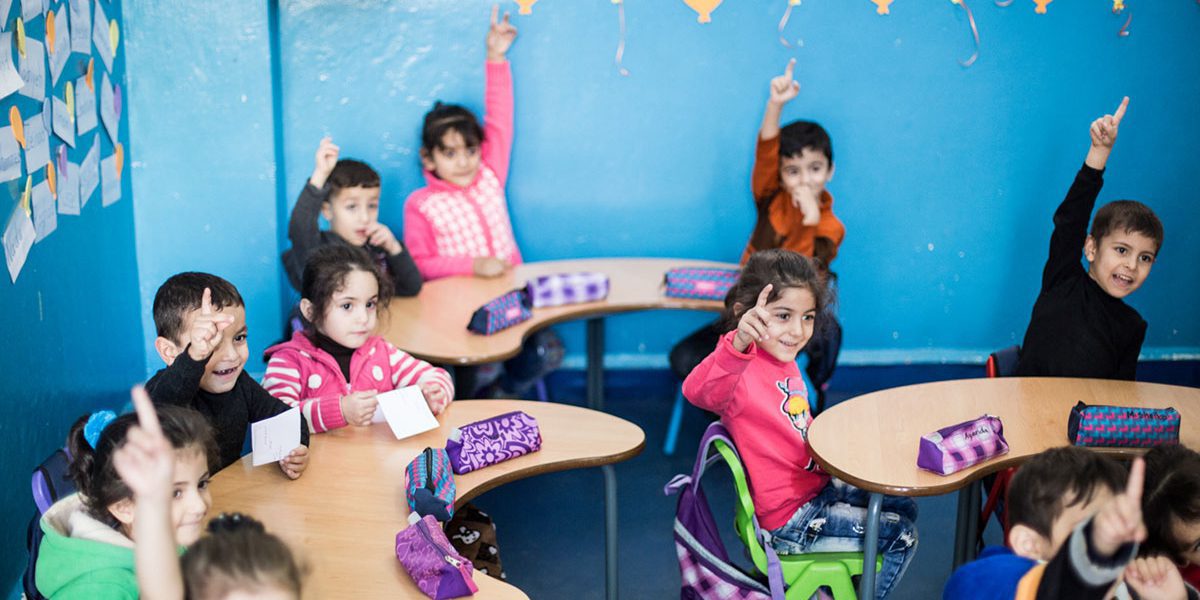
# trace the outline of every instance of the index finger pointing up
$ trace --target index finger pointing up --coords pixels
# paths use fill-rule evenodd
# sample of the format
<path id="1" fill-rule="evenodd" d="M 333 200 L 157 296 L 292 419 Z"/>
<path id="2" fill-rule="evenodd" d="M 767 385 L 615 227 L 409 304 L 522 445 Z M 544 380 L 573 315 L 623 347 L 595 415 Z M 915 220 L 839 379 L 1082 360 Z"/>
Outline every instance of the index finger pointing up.
<path id="1" fill-rule="evenodd" d="M 796 62 L 796 58 L 791 58 L 785 70 L 784 76 L 791 80 L 794 76 L 794 69 Z"/>
<path id="2" fill-rule="evenodd" d="M 492 8 L 491 20 L 491 24 L 494 26 L 498 24 L 499 8 L 498 4 L 494 4 Z"/>
<path id="3" fill-rule="evenodd" d="M 132 400 L 138 416 L 139 425 L 144 430 L 153 436 L 162 436 L 162 430 L 156 412 L 150 399 L 144 388 L 140 385 L 134 387 L 131 391 Z"/>
<path id="4" fill-rule="evenodd" d="M 1140 507 L 1144 485 L 1145 463 L 1143 459 L 1139 457 L 1134 459 L 1130 469 L 1125 495 Z"/>
<path id="5" fill-rule="evenodd" d="M 756 307 L 765 307 L 767 303 L 767 300 L 773 288 L 773 284 L 767 284 L 760 293 L 757 300 Z"/>
<path id="6" fill-rule="evenodd" d="M 211 315 L 212 313 L 211 290 L 206 287 L 203 292 L 202 296 L 201 311 L 201 315 Z"/>
<path id="7" fill-rule="evenodd" d="M 1127 106 L 1129 102 L 1129 97 L 1127 96 L 1123 98 L 1121 103 L 1116 111 L 1113 116 L 1119 122 L 1124 116 L 1126 112 Z"/>

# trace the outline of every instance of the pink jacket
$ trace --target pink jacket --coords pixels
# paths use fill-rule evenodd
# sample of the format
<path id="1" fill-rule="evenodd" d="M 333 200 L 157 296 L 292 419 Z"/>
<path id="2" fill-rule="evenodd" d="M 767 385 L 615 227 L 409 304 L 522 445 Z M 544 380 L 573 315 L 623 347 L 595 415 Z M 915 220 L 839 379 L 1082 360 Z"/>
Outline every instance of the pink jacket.
<path id="1" fill-rule="evenodd" d="M 781 362 L 751 344 L 745 353 L 738 352 L 731 343 L 736 332 L 729 332 L 721 338 L 715 350 L 688 375 L 683 385 L 683 394 L 692 404 L 718 414 L 734 439 L 749 475 L 751 495 L 762 527 L 768 531 L 784 525 L 797 509 L 814 497 L 828 483 L 829 477 L 821 471 L 809 452 L 806 441 L 807 430 L 812 418 L 807 399 L 807 391 L 795 362 Z"/>
<path id="2" fill-rule="evenodd" d="M 372 390 L 383 392 L 428 382 L 444 387 L 447 398 L 454 398 L 454 389 L 451 377 L 446 371 L 399 350 L 381 337 L 373 336 L 352 355 L 350 366 L 351 383 L 346 381 L 334 357 L 318 348 L 301 332 L 295 332 L 291 340 L 267 349 L 270 358 L 262 384 L 269 393 L 291 406 L 298 406 L 314 432 L 322 432 L 348 425 L 341 412 L 340 398 L 349 392 Z"/>
<path id="3" fill-rule="evenodd" d="M 481 165 L 474 181 L 464 188 L 438 178 L 431 172 L 425 171 L 426 186 L 413 192 L 406 201 L 404 212 L 404 243 L 426 281 L 448 276 L 473 274 L 473 262 L 476 257 L 495 256 L 515 265 L 523 262 L 515 239 L 504 190 L 507 178 L 513 133 L 513 98 L 512 77 L 509 63 L 486 63 L 484 132 L 485 138 L 481 146 Z"/>

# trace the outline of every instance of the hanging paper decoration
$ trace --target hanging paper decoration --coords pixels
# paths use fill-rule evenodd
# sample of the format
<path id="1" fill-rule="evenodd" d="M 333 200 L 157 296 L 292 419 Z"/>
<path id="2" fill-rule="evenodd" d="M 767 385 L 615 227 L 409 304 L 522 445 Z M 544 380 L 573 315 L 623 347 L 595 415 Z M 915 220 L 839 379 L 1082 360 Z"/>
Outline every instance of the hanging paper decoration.
<path id="1" fill-rule="evenodd" d="M 1120 37 L 1129 37 L 1129 28 L 1133 14 L 1128 14 L 1125 22 L 1116 34 Z M 1114 14 L 1119 14 L 1125 10 L 1125 5 L 1123 0 L 1114 0 L 1112 10 Z"/>
<path id="2" fill-rule="evenodd" d="M 615 61 L 619 74 L 626 77 L 629 77 L 629 71 L 623 67 L 623 57 L 625 45 L 626 31 L 624 7 L 623 0 L 612 0 L 612 3 L 618 6 L 619 36 L 619 40 L 615 56 Z"/>
<path id="3" fill-rule="evenodd" d="M 877 5 L 876 13 L 880 15 L 890 14 L 889 6 L 894 0 L 870 0 Z"/>
<path id="4" fill-rule="evenodd" d="M 711 13 L 721 4 L 722 0 L 683 0 L 686 4 L 698 13 L 698 23 L 707 23 L 711 22 Z"/>
<path id="5" fill-rule="evenodd" d="M 1123 0 L 1113 0 L 1113 8 L 1112 10 L 1114 14 L 1120 13 L 1125 9 L 1125 5 Z"/>
<path id="6" fill-rule="evenodd" d="M 54 11 L 49 10 L 46 19 L 46 26 L 45 37 L 46 49 L 48 53 L 54 54 L 55 36 Z"/>
<path id="7" fill-rule="evenodd" d="M 966 68 L 972 66 L 979 56 L 980 42 L 978 31 L 972 12 L 964 0 L 951 0 L 952 3 L 962 6 L 966 13 L 973 38 L 975 46 L 975 52 L 965 61 L 959 61 L 960 65 Z"/>
<path id="8" fill-rule="evenodd" d="M 26 139 L 24 135 L 24 124 L 19 109 L 15 105 L 10 108 L 10 123 L 13 136 L 21 148 L 26 148 Z"/>
<path id="9" fill-rule="evenodd" d="M 23 21 L 21 17 L 17 17 L 15 24 L 15 33 L 18 52 L 20 57 L 24 58 L 26 53 L 26 36 Z"/>
<path id="10" fill-rule="evenodd" d="M 784 37 L 784 30 L 790 18 L 790 15 L 794 6 L 798 6 L 801 2 L 801 0 L 788 0 L 788 4 L 784 14 L 780 21 L 778 26 L 779 36 L 779 41 L 786 47 L 792 47 L 791 43 Z"/>
<path id="11" fill-rule="evenodd" d="M 53 160 L 47 163 L 47 174 L 46 183 L 47 183 L 52 197 L 57 199 L 57 179 L 55 173 L 55 166 Z"/>
<path id="12" fill-rule="evenodd" d="M 516 2 L 519 6 L 518 14 L 525 15 L 531 14 L 532 10 L 532 6 L 538 1 L 536 0 L 516 0 Z"/>
<path id="13" fill-rule="evenodd" d="M 20 200 L 20 204 L 27 216 L 32 216 L 31 201 L 32 179 L 32 175 L 28 175 Z"/>
<path id="14" fill-rule="evenodd" d="M 1034 0 L 1036 5 L 1035 12 L 1038 14 L 1047 14 L 1047 5 L 1051 3 L 1054 0 Z"/>
<path id="15" fill-rule="evenodd" d="M 120 176 L 123 170 L 124 160 L 124 154 L 123 145 L 118 141 L 114 146 L 114 157 L 115 165 L 118 177 Z"/>
<path id="16" fill-rule="evenodd" d="M 1014 0 L 995 0 L 995 4 L 999 7 L 1007 7 L 1012 4 Z"/>

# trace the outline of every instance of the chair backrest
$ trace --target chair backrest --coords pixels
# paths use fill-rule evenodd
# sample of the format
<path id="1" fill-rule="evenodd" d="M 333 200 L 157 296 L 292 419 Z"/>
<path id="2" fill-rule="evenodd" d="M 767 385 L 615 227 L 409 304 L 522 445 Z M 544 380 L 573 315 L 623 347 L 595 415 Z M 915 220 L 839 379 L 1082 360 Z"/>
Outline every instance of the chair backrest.
<path id="1" fill-rule="evenodd" d="M 70 455 L 65 448 L 59 448 L 46 459 L 33 471 L 31 479 L 31 489 L 34 500 L 40 514 L 44 514 L 54 502 L 75 492 L 76 488 L 69 476 Z"/>
<path id="2" fill-rule="evenodd" d="M 762 541 L 757 539 L 753 519 L 755 513 L 746 473 L 737 451 L 724 441 L 719 439 L 713 441 L 713 446 L 723 459 L 730 470 L 734 484 L 736 497 L 735 502 L 735 526 L 736 532 L 748 551 L 753 562 L 760 570 L 765 571 L 767 564 L 767 558 L 762 545 Z"/>
<path id="3" fill-rule="evenodd" d="M 989 355 L 986 365 L 986 374 L 988 378 L 1005 377 L 1009 377 L 1015 374 L 1019 357 L 1020 345 L 1014 345 L 996 351 Z"/>
<path id="4" fill-rule="evenodd" d="M 44 533 L 40 528 L 41 513 L 33 516 L 27 528 L 27 537 L 26 541 L 27 551 L 27 566 L 22 578 L 22 585 L 26 600 L 45 600 L 45 597 L 36 589 L 36 563 Z"/>

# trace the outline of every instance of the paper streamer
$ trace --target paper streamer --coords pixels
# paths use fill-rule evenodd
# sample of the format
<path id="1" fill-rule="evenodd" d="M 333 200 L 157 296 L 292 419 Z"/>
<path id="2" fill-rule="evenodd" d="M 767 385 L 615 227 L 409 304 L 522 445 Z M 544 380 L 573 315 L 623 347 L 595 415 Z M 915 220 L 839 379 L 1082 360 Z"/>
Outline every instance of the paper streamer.
<path id="1" fill-rule="evenodd" d="M 1014 0 L 995 0 L 996 6 L 1001 7 L 1007 7 L 1012 4 Z"/>
<path id="2" fill-rule="evenodd" d="M 789 20 L 793 7 L 798 6 L 801 2 L 801 0 L 788 0 L 787 7 L 778 25 L 779 39 L 780 43 L 786 47 L 790 48 L 793 45 L 788 41 L 784 35 L 784 31 Z"/>
<path id="3" fill-rule="evenodd" d="M 1125 22 L 1117 33 L 1118 37 L 1128 37 L 1130 33 L 1129 28 L 1132 17 L 1132 13 L 1128 14 Z"/>
<path id="4" fill-rule="evenodd" d="M 880 15 L 885 15 L 890 13 L 889 7 L 893 0 L 870 0 L 877 5 L 876 12 Z"/>
<path id="5" fill-rule="evenodd" d="M 1125 7 L 1123 0 L 1113 0 L 1113 13 L 1115 14 L 1119 13 L 1123 11 Z"/>
<path id="6" fill-rule="evenodd" d="M 977 26 L 971 10 L 964 0 L 951 0 L 952 3 L 962 6 L 966 13 L 973 38 L 975 46 L 975 52 L 965 61 L 959 61 L 960 65 L 965 68 L 969 68 L 975 63 L 979 56 L 980 42 Z"/>
<path id="7" fill-rule="evenodd" d="M 619 36 L 619 40 L 615 56 L 615 62 L 618 72 L 622 76 L 627 77 L 631 74 L 623 65 L 623 56 L 625 48 L 626 30 L 626 26 L 623 0 L 612 0 L 612 3 L 618 6 Z"/>

